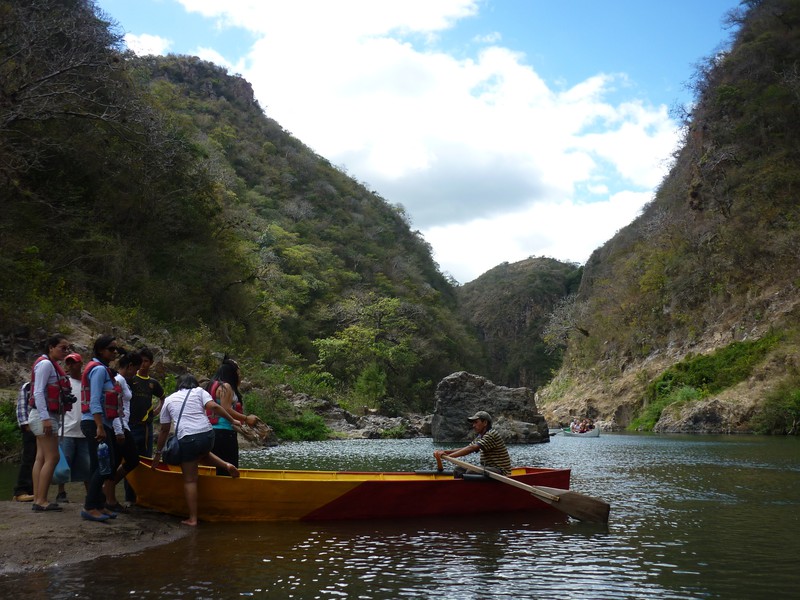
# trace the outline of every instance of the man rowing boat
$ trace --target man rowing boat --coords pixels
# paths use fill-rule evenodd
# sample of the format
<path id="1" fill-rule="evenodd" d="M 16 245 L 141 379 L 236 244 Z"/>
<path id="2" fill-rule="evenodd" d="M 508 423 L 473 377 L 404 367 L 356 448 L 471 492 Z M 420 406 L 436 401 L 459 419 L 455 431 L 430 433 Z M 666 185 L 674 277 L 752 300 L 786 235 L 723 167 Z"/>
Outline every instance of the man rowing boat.
<path id="1" fill-rule="evenodd" d="M 443 455 L 455 458 L 476 452 L 480 452 L 480 464 L 488 470 L 505 475 L 511 474 L 511 462 L 505 442 L 496 430 L 492 429 L 492 417 L 487 411 L 479 411 L 468 419 L 471 423 L 476 436 L 472 443 L 462 448 L 455 450 L 436 450 L 433 455 L 439 460 Z M 458 478 L 463 477 L 465 469 L 457 466 L 454 470 L 454 476 Z"/>

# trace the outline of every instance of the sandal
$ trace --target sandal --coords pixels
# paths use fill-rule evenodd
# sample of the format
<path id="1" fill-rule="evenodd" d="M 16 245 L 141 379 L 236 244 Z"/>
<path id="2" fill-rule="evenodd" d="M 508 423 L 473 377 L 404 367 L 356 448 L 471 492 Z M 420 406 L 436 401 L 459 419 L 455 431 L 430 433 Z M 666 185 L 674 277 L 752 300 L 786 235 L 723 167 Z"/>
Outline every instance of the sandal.
<path id="1" fill-rule="evenodd" d="M 110 519 L 109 517 L 103 513 L 101 516 L 93 516 L 89 511 L 81 510 L 81 517 L 85 520 L 97 522 L 104 522 Z"/>
<path id="2" fill-rule="evenodd" d="M 105 503 L 105 509 L 118 513 L 125 513 L 129 512 L 127 508 L 117 502 L 116 504 L 111 504 Z"/>
<path id="3" fill-rule="evenodd" d="M 63 507 L 62 507 L 55 503 L 51 503 L 46 506 L 42 506 L 37 504 L 32 504 L 32 511 L 36 512 L 59 511 L 63 511 Z"/>

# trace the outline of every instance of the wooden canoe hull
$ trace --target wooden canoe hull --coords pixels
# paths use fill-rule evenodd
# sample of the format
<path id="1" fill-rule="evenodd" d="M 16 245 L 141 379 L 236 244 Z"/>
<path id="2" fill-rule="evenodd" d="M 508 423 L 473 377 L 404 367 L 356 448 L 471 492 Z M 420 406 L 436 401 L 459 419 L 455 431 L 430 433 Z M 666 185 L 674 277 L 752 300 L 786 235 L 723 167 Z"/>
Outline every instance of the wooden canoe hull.
<path id="1" fill-rule="evenodd" d="M 241 478 L 217 477 L 213 467 L 200 466 L 198 486 L 200 520 L 211 521 L 340 520 L 472 515 L 516 511 L 555 511 L 551 507 L 525 491 L 490 480 L 455 480 L 451 474 L 400 472 L 285 471 L 252 469 L 240 469 Z M 137 505 L 180 516 L 187 516 L 181 471 L 179 466 L 160 465 L 157 470 L 150 469 L 150 460 L 142 456 L 140 465 L 127 476 L 137 495 Z M 570 470 L 566 469 L 543 469 L 520 467 L 513 470 L 512 477 L 529 485 L 569 489 Z"/>
<path id="2" fill-rule="evenodd" d="M 599 437 L 600 433 L 599 429 L 596 428 L 589 431 L 582 433 L 573 432 L 567 429 L 562 430 L 562 434 L 567 437 L 573 437 L 594 438 Z"/>

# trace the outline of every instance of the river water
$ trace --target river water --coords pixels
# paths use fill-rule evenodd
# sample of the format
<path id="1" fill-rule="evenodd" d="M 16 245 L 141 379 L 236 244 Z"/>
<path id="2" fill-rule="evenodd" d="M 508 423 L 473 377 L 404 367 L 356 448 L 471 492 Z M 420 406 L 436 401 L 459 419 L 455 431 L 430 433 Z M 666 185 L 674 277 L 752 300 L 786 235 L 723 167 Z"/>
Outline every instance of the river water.
<path id="1" fill-rule="evenodd" d="M 49 598 L 172 598 L 423 599 L 566 598 L 607 599 L 796 598 L 800 583 L 800 439 L 747 436 L 696 436 L 607 434 L 593 440 L 555 436 L 549 444 L 511 447 L 512 461 L 521 465 L 572 468 L 572 490 L 607 500 L 612 506 L 608 527 L 566 519 L 519 514 L 505 516 L 356 522 L 224 524 L 204 522 L 186 539 L 136 555 L 77 565 L 47 572 L 0 578 L 0 598 L 23 597 L 26 589 L 40 590 Z M 242 455 L 244 467 L 371 470 L 410 470 L 434 468 L 431 452 L 438 447 L 428 439 L 375 441 L 371 440 L 294 443 Z"/>

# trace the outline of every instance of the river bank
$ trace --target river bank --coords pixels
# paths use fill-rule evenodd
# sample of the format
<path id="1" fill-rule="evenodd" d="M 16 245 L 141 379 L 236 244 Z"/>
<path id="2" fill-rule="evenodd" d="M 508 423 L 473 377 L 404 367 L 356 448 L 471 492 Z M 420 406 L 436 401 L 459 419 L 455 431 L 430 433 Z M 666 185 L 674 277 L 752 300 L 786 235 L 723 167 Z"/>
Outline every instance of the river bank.
<path id="1" fill-rule="evenodd" d="M 134 506 L 114 519 L 100 523 L 83 520 L 80 515 L 85 494 L 83 484 L 70 484 L 66 486 L 69 503 L 62 504 L 63 512 L 32 512 L 31 504 L 0 500 L 0 575 L 37 571 L 72 564 L 105 556 L 115 556 L 141 552 L 155 546 L 169 543 L 190 534 L 193 529 L 179 524 L 181 519 Z M 55 488 L 51 488 L 50 501 L 55 497 Z M 118 497 L 123 498 L 121 484 L 118 491 Z"/>

